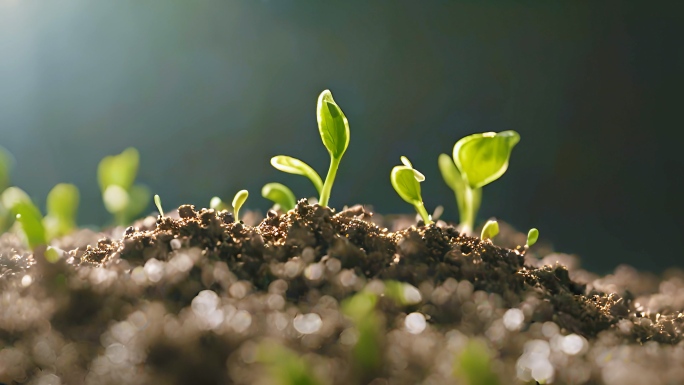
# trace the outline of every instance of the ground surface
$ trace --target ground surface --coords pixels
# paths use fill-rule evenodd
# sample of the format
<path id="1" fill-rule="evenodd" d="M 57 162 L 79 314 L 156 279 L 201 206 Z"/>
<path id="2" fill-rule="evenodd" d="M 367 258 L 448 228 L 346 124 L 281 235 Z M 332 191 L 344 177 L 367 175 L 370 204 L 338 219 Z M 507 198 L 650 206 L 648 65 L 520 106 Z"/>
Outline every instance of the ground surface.
<path id="1" fill-rule="evenodd" d="M 256 227 L 234 222 L 231 214 L 181 206 L 176 214 L 155 220 L 150 217 L 132 227 L 105 234 L 83 230 L 52 245 L 66 251 L 60 263 L 45 263 L 41 252 L 27 253 L 16 235 L 9 233 L 0 237 L 0 383 L 73 384 L 276 384 L 332 384 L 495 384 L 546 382 L 564 384 L 684 384 L 684 271 L 671 271 L 658 278 L 623 266 L 603 278 L 580 269 L 575 258 L 536 247 L 525 253 L 523 236 L 505 227 L 495 244 L 463 235 L 447 224 L 401 226 L 402 221 L 383 220 L 356 206 L 336 214 L 329 209 L 301 202 L 289 214 L 270 212 Z M 402 228 L 393 232 L 381 225 Z"/>

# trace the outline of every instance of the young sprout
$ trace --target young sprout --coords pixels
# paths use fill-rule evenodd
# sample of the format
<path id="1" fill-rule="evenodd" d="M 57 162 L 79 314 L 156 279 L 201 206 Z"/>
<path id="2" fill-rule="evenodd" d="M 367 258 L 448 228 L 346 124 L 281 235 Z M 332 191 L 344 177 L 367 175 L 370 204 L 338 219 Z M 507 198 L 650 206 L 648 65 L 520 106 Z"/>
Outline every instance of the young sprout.
<path id="1" fill-rule="evenodd" d="M 227 205 L 217 196 L 213 196 L 215 197 L 211 198 L 209 206 L 210 208 L 215 210 L 216 211 L 223 211 L 228 209 Z"/>
<path id="2" fill-rule="evenodd" d="M 46 205 L 47 213 L 43 220 L 43 224 L 47 233 L 47 238 L 50 239 L 68 234 L 76 227 L 76 218 L 80 197 L 78 188 L 74 184 L 59 183 L 48 193 Z"/>
<path id="3" fill-rule="evenodd" d="M 307 176 L 313 183 L 320 195 L 319 202 L 320 206 L 327 206 L 340 162 L 348 146 L 350 137 L 349 125 L 345 115 L 335 102 L 330 91 L 325 89 L 319 96 L 317 103 L 317 120 L 320 134 L 324 145 L 328 151 L 331 159 L 329 169 L 324 182 L 322 182 L 320 176 L 309 166 L 301 160 L 286 156 L 277 156 L 271 159 L 271 164 L 277 169 L 289 173 Z"/>
<path id="4" fill-rule="evenodd" d="M 401 159 L 403 165 L 394 167 L 390 175 L 391 183 L 395 190 L 402 199 L 414 206 L 416 210 L 423 220 L 426 226 L 433 223 L 424 206 L 421 194 L 420 182 L 424 181 L 425 177 L 421 173 L 414 169 L 409 161 L 406 157 L 402 156 Z"/>
<path id="5" fill-rule="evenodd" d="M 533 228 L 529 230 L 526 243 L 525 248 L 528 248 L 534 245 L 537 241 L 539 236 L 539 232 L 537 228 Z"/>
<path id="6" fill-rule="evenodd" d="M 499 226 L 497 221 L 495 220 L 490 220 L 488 221 L 487 221 L 482 230 L 480 239 L 481 238 L 483 240 L 490 239 L 494 238 L 499 232 Z"/>
<path id="7" fill-rule="evenodd" d="M 271 165 L 275 168 L 281 171 L 292 174 L 307 176 L 313 184 L 317 192 L 320 194 L 323 187 L 323 183 L 318 173 L 306 163 L 298 159 L 288 156 L 281 155 L 271 158 Z"/>
<path id="8" fill-rule="evenodd" d="M 157 194 L 155 194 L 154 197 L 154 202 L 160 214 L 161 219 L 162 218 L 164 217 L 164 212 L 161 203 L 160 196 Z"/>
<path id="9" fill-rule="evenodd" d="M 20 224 L 30 248 L 34 249 L 38 246 L 47 244 L 46 232 L 42 222 L 42 216 L 39 209 L 33 203 L 28 195 L 22 190 L 16 187 L 8 187 L 2 194 L 0 198 L 2 204 L 10 210 Z"/>
<path id="10" fill-rule="evenodd" d="M 139 184 L 134 184 L 139 165 L 139 152 L 134 148 L 128 148 L 120 154 L 106 157 L 102 159 L 98 166 L 98 179 L 103 196 L 103 201 L 107 210 L 114 215 L 116 224 L 120 225 L 124 225 L 128 223 L 144 210 L 148 205 L 152 194 L 147 187 Z"/>
<path id="11" fill-rule="evenodd" d="M 239 223 L 239 211 L 240 209 L 247 199 L 249 194 L 247 190 L 240 190 L 235 196 L 232 202 L 233 210 L 234 208 L 234 213 L 235 221 Z"/>
<path id="12" fill-rule="evenodd" d="M 276 209 L 280 209 L 286 212 L 294 208 L 296 204 L 296 199 L 293 193 L 289 188 L 282 184 L 278 183 L 269 183 L 264 185 L 261 191 L 263 197 L 270 200 L 275 203 Z"/>
<path id="13" fill-rule="evenodd" d="M 466 234 L 472 231 L 481 200 L 481 188 L 499 178 L 507 169 L 512 148 L 521 140 L 519 134 L 514 131 L 504 131 L 499 133 L 490 132 L 470 135 L 459 140 L 455 145 L 453 151 L 453 168 L 448 159 L 448 155 L 442 154 L 439 159 L 439 167 L 445 181 L 455 192 L 461 220 L 461 227 Z"/>

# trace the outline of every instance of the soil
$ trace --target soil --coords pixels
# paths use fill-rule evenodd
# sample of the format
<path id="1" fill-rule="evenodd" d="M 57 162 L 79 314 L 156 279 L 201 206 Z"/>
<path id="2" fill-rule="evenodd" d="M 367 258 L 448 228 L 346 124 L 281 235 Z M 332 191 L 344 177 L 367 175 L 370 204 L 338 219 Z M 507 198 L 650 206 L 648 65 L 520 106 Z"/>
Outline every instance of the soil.
<path id="1" fill-rule="evenodd" d="M 233 214 L 183 205 L 172 215 L 141 220 L 132 227 L 99 234 L 86 229 L 52 243 L 65 254 L 55 265 L 45 261 L 42 248 L 29 253 L 13 232 L 0 236 L 0 384 L 467 384 L 556 383 L 563 384 L 684 384 L 684 272 L 674 269 L 658 277 L 623 266 L 603 278 L 581 269 L 577 259 L 540 245 L 528 250 L 520 246 L 525 236 L 503 225 L 495 244 L 459 233 L 456 228 L 441 221 L 426 227 L 422 222 L 396 229 L 406 218 L 388 221 L 359 206 L 338 212 L 301 201 L 288 214 L 271 211 L 254 227 L 234 220 Z M 369 294 L 375 301 L 366 313 L 354 313 L 353 302 Z"/>

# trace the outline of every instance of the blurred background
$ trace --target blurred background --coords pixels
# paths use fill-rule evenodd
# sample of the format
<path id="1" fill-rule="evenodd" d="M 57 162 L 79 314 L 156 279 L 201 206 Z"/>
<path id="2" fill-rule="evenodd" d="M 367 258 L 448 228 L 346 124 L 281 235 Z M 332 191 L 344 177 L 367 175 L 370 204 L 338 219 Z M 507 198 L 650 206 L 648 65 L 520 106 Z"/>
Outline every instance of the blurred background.
<path id="1" fill-rule="evenodd" d="M 523 138 L 513 152 L 508 173 L 484 189 L 480 220 L 495 216 L 522 230 L 538 226 L 543 240 L 551 241 L 557 250 L 580 255 L 585 268 L 604 273 L 624 262 L 655 273 L 669 266 L 684 266 L 681 112 L 684 62 L 682 13 L 664 4 L 646 7 L 619 1 L 512 3 L 384 1 L 367 2 L 263 1 L 142 2 L 132 1 L 103 2 L 62 0 L 58 2 L 0 0 L 0 144 L 15 155 L 12 180 L 43 206 L 48 190 L 58 182 L 75 183 L 81 190 L 80 224 L 103 225 L 111 218 L 102 205 L 96 174 L 98 160 L 132 145 L 141 151 L 139 180 L 160 194 L 167 210 L 186 202 L 206 207 L 214 194 L 228 201 L 243 187 L 252 193 L 245 207 L 264 211 L 270 204 L 259 195 L 262 184 L 273 181 L 284 182 L 302 197 L 316 194 L 308 179 L 278 172 L 269 165 L 270 157 L 281 154 L 299 157 L 325 175 L 330 160 L 317 132 L 315 105 L 318 94 L 329 87 L 350 121 L 351 141 L 332 192 L 331 207 L 369 203 L 380 213 L 408 213 L 414 210 L 391 189 L 389 172 L 403 154 L 428 178 L 422 185 L 427 210 L 443 204 L 447 221 L 459 219 L 453 193 L 442 181 L 436 164 L 439 153 L 450 153 L 457 139 L 474 132 L 516 130 Z"/>

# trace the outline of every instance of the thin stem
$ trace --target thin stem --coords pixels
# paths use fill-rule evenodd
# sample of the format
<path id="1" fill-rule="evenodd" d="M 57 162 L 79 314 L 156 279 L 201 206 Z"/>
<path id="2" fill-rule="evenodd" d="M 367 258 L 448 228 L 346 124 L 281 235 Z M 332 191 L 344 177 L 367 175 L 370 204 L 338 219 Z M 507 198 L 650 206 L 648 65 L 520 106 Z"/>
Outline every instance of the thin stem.
<path id="1" fill-rule="evenodd" d="M 473 230 L 474 226 L 475 217 L 474 198 L 474 191 L 466 182 L 465 186 L 463 199 L 464 203 L 463 208 L 464 208 L 463 212 L 461 216 L 461 227 L 463 231 L 467 234 L 471 234 Z"/>
<path id="2" fill-rule="evenodd" d="M 429 225 L 433 223 L 433 222 L 430 218 L 430 217 L 425 208 L 423 202 L 419 202 L 419 203 L 414 204 L 414 206 L 416 210 L 423 220 L 425 224 L 425 225 Z"/>
<path id="3" fill-rule="evenodd" d="M 328 202 L 330 197 L 332 187 L 336 176 L 337 170 L 339 166 L 341 158 L 337 158 L 331 157 L 330 165 L 321 193 L 319 201 L 319 205 L 324 206 L 328 206 Z"/>

